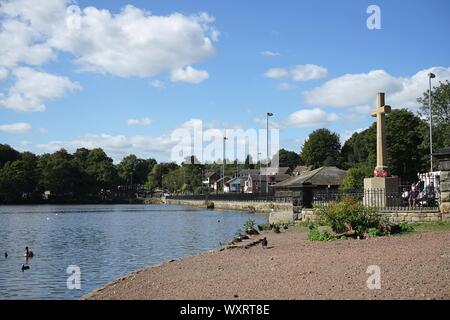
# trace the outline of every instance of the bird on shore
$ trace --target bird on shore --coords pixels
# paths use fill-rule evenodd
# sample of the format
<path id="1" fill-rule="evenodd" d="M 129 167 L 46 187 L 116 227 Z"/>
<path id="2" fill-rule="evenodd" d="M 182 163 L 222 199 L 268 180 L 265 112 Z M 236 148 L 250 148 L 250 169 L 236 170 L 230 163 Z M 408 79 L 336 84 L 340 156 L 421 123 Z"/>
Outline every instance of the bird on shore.
<path id="1" fill-rule="evenodd" d="M 266 238 L 267 237 L 264 237 L 261 242 L 263 248 L 267 248 L 268 242 Z"/>
<path id="2" fill-rule="evenodd" d="M 6 252 L 4 253 L 5 259 L 8 258 L 8 253 Z"/>
<path id="3" fill-rule="evenodd" d="M 28 258 L 32 258 L 34 255 L 34 253 L 30 250 L 29 249 L 28 245 L 25 249 L 26 251 L 24 255 L 24 256 Z"/>
<path id="4" fill-rule="evenodd" d="M 22 265 L 21 269 L 23 273 L 25 270 L 29 270 L 30 268 L 31 267 L 24 265 L 26 264 L 22 264 Z"/>

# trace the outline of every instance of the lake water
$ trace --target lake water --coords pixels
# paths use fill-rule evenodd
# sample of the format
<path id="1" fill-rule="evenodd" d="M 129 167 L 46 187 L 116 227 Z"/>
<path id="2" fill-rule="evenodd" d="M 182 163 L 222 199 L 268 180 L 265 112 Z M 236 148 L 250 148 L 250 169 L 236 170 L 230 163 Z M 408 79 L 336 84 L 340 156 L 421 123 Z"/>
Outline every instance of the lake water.
<path id="1" fill-rule="evenodd" d="M 158 205 L 111 205 L 43 206 L 0 206 L 0 299 L 75 299 L 117 278 L 137 269 L 171 259 L 177 259 L 217 248 L 220 244 L 230 240 L 247 219 L 253 219 L 259 224 L 267 222 L 267 216 L 223 211 L 207 211 L 190 207 Z M 71 265 L 77 265 L 81 271 L 81 290 L 68 290 L 67 285 L 68 274 L 66 269 Z M 27 245 L 36 255 L 28 261 L 30 269 L 22 273 L 21 265 L 27 261 L 23 255 Z M 4 257 L 4 251 L 8 252 L 8 258 Z"/>

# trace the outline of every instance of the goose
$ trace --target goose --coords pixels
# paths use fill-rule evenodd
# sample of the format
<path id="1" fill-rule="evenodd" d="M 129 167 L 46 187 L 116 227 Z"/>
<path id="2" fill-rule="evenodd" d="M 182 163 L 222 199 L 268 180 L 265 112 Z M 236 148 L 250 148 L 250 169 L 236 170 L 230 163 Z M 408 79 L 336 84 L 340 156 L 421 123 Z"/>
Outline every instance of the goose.
<path id="1" fill-rule="evenodd" d="M 22 265 L 21 269 L 23 273 L 25 271 L 23 270 L 27 270 L 31 268 L 30 267 L 23 264 Z"/>
<path id="2" fill-rule="evenodd" d="M 263 248 L 267 248 L 268 242 L 266 238 L 267 237 L 264 237 L 261 242 Z"/>
<path id="3" fill-rule="evenodd" d="M 30 248 L 26 247 L 26 251 L 24 255 L 25 257 L 30 258 L 34 256 L 34 253 L 30 250 L 28 249 Z"/>

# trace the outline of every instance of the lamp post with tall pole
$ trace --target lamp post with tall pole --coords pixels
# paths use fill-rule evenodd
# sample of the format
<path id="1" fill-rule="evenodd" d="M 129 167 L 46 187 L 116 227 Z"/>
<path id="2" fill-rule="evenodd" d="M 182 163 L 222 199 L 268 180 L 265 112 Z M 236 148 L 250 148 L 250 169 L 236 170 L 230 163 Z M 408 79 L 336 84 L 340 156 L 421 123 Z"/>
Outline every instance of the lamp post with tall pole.
<path id="1" fill-rule="evenodd" d="M 222 176 L 222 182 L 223 186 L 222 191 L 225 192 L 225 162 L 226 144 L 226 140 L 228 139 L 225 135 L 223 138 L 223 159 Z"/>
<path id="2" fill-rule="evenodd" d="M 429 126 L 430 134 L 429 132 L 430 138 L 430 173 L 433 172 L 433 157 L 432 152 L 433 154 L 433 148 L 432 143 L 433 145 L 432 134 L 432 92 L 431 79 L 435 78 L 436 77 L 435 74 L 431 73 L 428 74 L 429 82 L 429 115 L 430 117 L 429 122 Z"/>
<path id="3" fill-rule="evenodd" d="M 269 117 L 272 117 L 274 114 L 270 112 L 267 112 L 266 116 L 267 130 L 267 137 L 266 144 L 267 142 L 266 149 L 267 162 L 266 177 L 266 194 L 268 194 L 269 190 L 269 181 L 268 177 L 269 159 Z"/>
<path id="4" fill-rule="evenodd" d="M 258 152 L 258 156 L 259 168 L 259 193 L 261 193 L 261 152 Z"/>

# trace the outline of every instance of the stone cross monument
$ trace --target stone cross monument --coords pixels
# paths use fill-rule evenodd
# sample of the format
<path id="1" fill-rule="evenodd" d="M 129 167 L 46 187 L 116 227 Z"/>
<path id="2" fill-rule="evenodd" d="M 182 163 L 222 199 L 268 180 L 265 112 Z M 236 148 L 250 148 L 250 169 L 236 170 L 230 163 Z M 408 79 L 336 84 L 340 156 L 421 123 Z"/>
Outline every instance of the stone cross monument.
<path id="1" fill-rule="evenodd" d="M 378 93 L 376 101 L 376 109 L 372 112 L 372 116 L 377 118 L 377 165 L 375 169 L 376 171 L 376 176 L 388 176 L 387 168 L 386 153 L 386 140 L 385 115 L 391 112 L 391 107 L 385 104 L 385 93 Z"/>
<path id="2" fill-rule="evenodd" d="M 399 181 L 398 177 L 390 177 L 387 166 L 387 153 L 386 148 L 387 144 L 386 137 L 386 130 L 385 115 L 391 111 L 391 107 L 385 104 L 385 93 L 377 93 L 376 108 L 371 114 L 377 118 L 377 164 L 375 169 L 373 178 L 364 178 L 364 189 L 365 193 L 364 198 L 364 203 L 370 206 L 374 206 L 382 208 L 395 205 L 397 200 L 401 200 L 401 198 L 396 196 L 399 191 Z"/>

